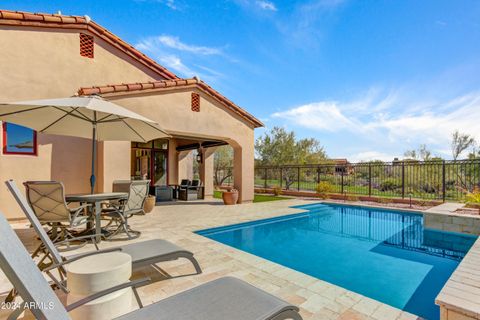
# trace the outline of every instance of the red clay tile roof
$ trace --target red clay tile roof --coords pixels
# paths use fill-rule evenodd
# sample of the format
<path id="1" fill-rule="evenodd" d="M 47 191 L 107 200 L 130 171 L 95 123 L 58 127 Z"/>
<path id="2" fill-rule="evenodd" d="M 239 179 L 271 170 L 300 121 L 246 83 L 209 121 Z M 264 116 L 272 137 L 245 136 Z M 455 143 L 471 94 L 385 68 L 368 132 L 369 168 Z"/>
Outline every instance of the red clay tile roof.
<path id="1" fill-rule="evenodd" d="M 69 16 L 54 14 L 49 14 L 33 13 L 14 11 L 0 10 L 0 25 L 35 27 L 48 28 L 57 28 L 72 29 L 87 30 L 128 55 L 157 73 L 162 77 L 166 79 L 178 79 L 176 75 L 168 70 L 121 39 L 112 33 L 91 20 L 87 17 L 75 16 Z"/>
<path id="2" fill-rule="evenodd" d="M 78 92 L 79 95 L 106 94 L 111 94 L 145 90 L 156 90 L 181 88 L 190 87 L 195 87 L 210 96 L 224 105 L 230 110 L 237 114 L 252 124 L 256 128 L 265 126 L 262 122 L 246 111 L 238 106 L 230 100 L 222 95 L 204 82 L 196 78 L 191 78 L 189 79 L 177 79 L 156 81 L 140 83 L 134 83 L 110 85 L 90 87 L 80 88 Z"/>

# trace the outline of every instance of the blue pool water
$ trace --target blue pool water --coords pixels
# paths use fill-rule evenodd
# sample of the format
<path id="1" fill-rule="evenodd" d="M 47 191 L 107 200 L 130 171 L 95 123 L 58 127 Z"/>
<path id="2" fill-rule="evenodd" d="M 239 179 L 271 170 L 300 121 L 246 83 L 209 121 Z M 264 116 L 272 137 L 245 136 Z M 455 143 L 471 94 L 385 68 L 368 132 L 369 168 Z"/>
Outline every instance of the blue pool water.
<path id="1" fill-rule="evenodd" d="M 462 234 L 441 232 L 423 228 L 423 218 L 421 214 L 373 208 L 327 204 L 314 204 L 296 207 L 309 210 L 305 213 L 198 231 L 197 233 L 214 240 L 264 258 L 369 297 L 428 319 L 439 319 L 439 309 L 434 303 L 434 299 L 477 237 Z"/>

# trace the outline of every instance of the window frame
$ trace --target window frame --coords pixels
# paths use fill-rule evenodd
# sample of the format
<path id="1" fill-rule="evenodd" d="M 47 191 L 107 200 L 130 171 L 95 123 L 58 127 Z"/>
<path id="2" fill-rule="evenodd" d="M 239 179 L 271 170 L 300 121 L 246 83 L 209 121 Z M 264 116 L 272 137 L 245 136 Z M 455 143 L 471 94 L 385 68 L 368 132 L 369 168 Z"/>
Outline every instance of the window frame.
<path id="1" fill-rule="evenodd" d="M 17 155 L 34 156 L 38 156 L 37 132 L 37 131 L 31 129 L 33 132 L 33 151 L 31 152 L 12 151 L 8 151 L 8 137 L 7 130 L 8 122 L 2 121 L 2 154 L 5 155 Z"/>

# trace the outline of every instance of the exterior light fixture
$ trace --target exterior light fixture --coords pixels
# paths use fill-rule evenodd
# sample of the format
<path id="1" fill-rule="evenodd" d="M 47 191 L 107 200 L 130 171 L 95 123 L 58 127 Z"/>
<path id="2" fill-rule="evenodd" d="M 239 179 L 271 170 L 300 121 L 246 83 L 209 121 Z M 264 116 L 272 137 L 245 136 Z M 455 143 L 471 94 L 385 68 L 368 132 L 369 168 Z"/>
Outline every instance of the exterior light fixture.
<path id="1" fill-rule="evenodd" d="M 201 150 L 198 150 L 197 153 L 196 157 L 196 161 L 199 163 L 202 163 L 203 161 L 203 156 Z"/>

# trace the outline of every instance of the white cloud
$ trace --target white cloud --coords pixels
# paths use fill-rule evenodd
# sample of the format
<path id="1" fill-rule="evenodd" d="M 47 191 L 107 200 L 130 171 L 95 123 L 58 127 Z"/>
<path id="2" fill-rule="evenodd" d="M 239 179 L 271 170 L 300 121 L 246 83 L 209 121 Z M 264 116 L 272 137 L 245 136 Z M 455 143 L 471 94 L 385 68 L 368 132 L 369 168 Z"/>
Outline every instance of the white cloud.
<path id="1" fill-rule="evenodd" d="M 161 35 L 159 36 L 153 36 L 145 38 L 138 42 L 135 46 L 137 49 L 151 56 L 161 64 L 184 77 L 189 77 L 198 76 L 206 81 L 215 83 L 216 79 L 224 76 L 217 71 L 202 64 L 209 63 L 209 57 L 219 55 L 226 57 L 221 49 L 212 47 L 188 44 L 182 41 L 177 37 L 169 35 Z M 187 62 L 192 60 L 192 64 Z"/>
<path id="2" fill-rule="evenodd" d="M 166 0 L 165 3 L 165 5 L 174 10 L 176 10 L 179 8 L 176 5 L 174 0 Z"/>
<path id="3" fill-rule="evenodd" d="M 143 40 L 137 45 L 138 48 L 142 48 L 156 46 L 163 46 L 180 51 L 183 51 L 201 55 L 220 55 L 223 53 L 221 49 L 212 47 L 192 45 L 182 42 L 178 37 L 167 35 L 161 35 L 156 37 L 150 37 Z"/>
<path id="4" fill-rule="evenodd" d="M 162 56 L 158 58 L 159 59 L 161 64 L 165 65 L 166 67 L 186 76 L 192 77 L 196 75 L 197 75 L 197 73 L 185 65 L 179 57 L 174 55 L 162 55 Z"/>
<path id="5" fill-rule="evenodd" d="M 394 155 L 376 151 L 365 151 L 350 155 L 346 158 L 351 162 L 372 161 L 372 160 L 391 161 L 396 157 L 400 157 L 402 155 Z"/>
<path id="6" fill-rule="evenodd" d="M 284 119 L 295 125 L 313 130 L 328 132 L 335 132 L 346 131 L 356 134 L 355 138 L 364 138 L 383 141 L 393 145 L 398 144 L 402 146 L 406 143 L 415 144 L 425 143 L 433 146 L 438 150 L 444 150 L 449 144 L 452 132 L 456 130 L 469 134 L 480 140 L 480 127 L 477 122 L 480 117 L 480 92 L 475 92 L 456 97 L 447 101 L 425 104 L 420 101 L 413 101 L 398 94 L 387 93 L 382 95 L 369 93 L 356 100 L 344 102 L 330 101 L 322 101 L 295 107 L 288 110 L 274 113 L 271 117 Z"/>
<path id="7" fill-rule="evenodd" d="M 337 131 L 348 128 L 354 125 L 352 121 L 344 115 L 342 113 L 336 102 L 318 102 L 297 107 L 286 111 L 273 113 L 272 117 L 285 119 L 291 121 L 297 125 L 311 129 L 318 130 Z"/>
<path id="8" fill-rule="evenodd" d="M 256 5 L 262 9 L 264 10 L 271 11 L 278 11 L 278 10 L 274 3 L 269 1 L 262 0 L 258 0 L 257 2 L 256 0 Z"/>
<path id="9" fill-rule="evenodd" d="M 151 2 L 151 1 L 155 2 L 160 3 L 168 7 L 173 10 L 179 10 L 179 6 L 177 5 L 176 0 L 135 0 L 133 1 L 140 2 Z"/>

